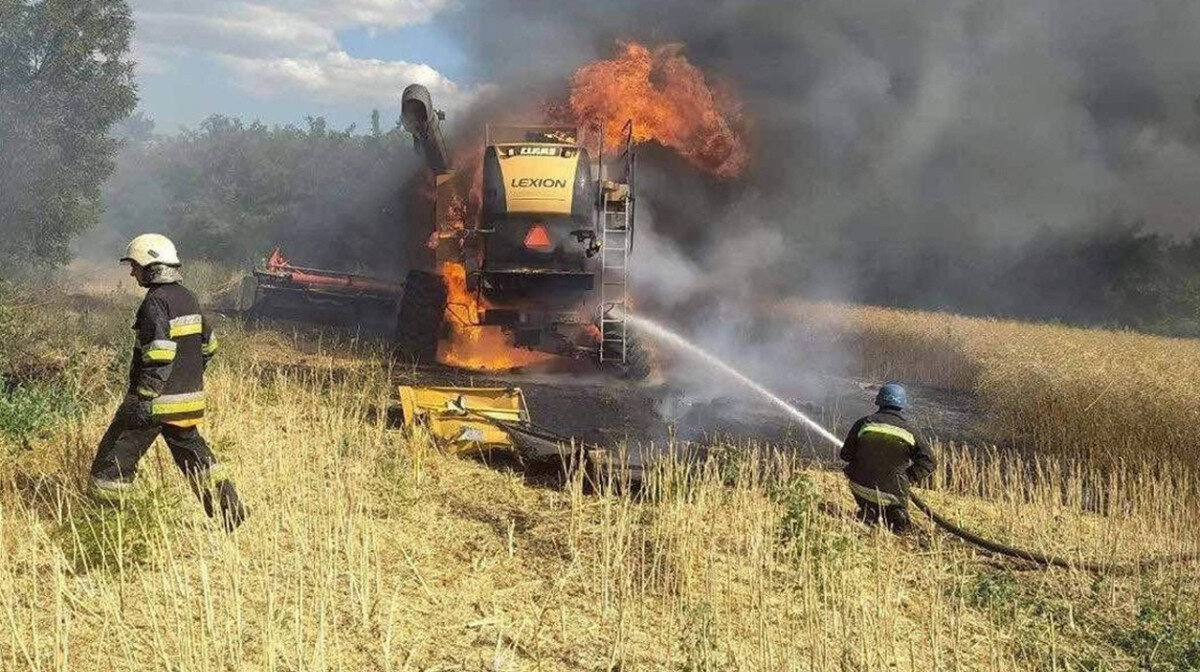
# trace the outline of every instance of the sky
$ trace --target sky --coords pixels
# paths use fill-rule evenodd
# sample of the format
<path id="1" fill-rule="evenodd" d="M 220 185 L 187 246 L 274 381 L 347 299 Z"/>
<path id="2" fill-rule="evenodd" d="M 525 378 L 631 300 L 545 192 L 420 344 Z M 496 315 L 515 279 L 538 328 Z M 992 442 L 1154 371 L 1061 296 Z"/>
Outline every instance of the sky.
<path id="1" fill-rule="evenodd" d="M 216 113 L 273 123 L 303 123 L 306 115 L 322 115 L 335 127 L 366 126 L 375 107 L 395 121 L 400 91 L 410 82 L 424 83 L 450 120 L 499 85 L 516 97 L 539 82 L 564 81 L 580 63 L 612 53 L 618 39 L 686 44 L 685 55 L 716 83 L 733 91 L 751 128 L 752 164 L 747 180 L 764 193 L 737 207 L 733 232 L 752 210 L 761 220 L 803 222 L 790 228 L 808 235 L 825 230 L 834 244 L 859 236 L 870 240 L 883 226 L 911 242 L 912 255 L 926 254 L 924 245 L 981 238 L 1011 244 L 1046 226 L 1058 229 L 1104 221 L 1145 222 L 1147 230 L 1175 235 L 1195 233 L 1200 209 L 1200 66 L 1195 37 L 1200 29 L 1200 3 L 1195 0 L 923 0 L 917 3 L 888 0 L 706 0 L 700 12 L 696 0 L 131 0 L 137 22 L 134 46 L 143 110 L 165 134 Z M 712 189 L 702 183 L 685 196 L 678 175 L 668 181 L 696 228 L 710 231 Z"/>
<path id="2" fill-rule="evenodd" d="M 323 116 L 337 127 L 368 125 L 372 109 L 379 108 L 387 121 L 398 117 L 398 96 L 406 84 L 416 82 L 428 85 L 439 107 L 451 111 L 465 108 L 487 85 L 478 81 L 464 52 L 446 35 L 445 22 L 457 12 L 456 0 L 259 0 L 131 0 L 136 23 L 133 49 L 140 99 L 139 109 L 156 123 L 157 132 L 171 133 L 182 127 L 194 127 L 210 114 L 222 114 L 272 123 L 302 123 L 305 116 Z"/>

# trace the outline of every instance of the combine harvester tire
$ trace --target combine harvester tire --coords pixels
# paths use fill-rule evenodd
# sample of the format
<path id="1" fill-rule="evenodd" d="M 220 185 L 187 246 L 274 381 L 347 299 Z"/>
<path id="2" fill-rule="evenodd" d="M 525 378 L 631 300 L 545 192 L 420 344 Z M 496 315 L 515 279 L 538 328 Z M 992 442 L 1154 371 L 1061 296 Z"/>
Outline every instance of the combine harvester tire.
<path id="1" fill-rule="evenodd" d="M 628 332 L 625 343 L 625 363 L 618 362 L 619 354 L 607 361 L 601 360 L 601 368 L 615 377 L 630 381 L 642 381 L 649 377 L 655 370 L 653 354 L 638 335 Z"/>
<path id="2" fill-rule="evenodd" d="M 621 377 L 634 381 L 642 381 L 649 377 L 654 371 L 654 366 L 652 353 L 639 336 L 632 334 L 628 334 L 626 344 L 626 360 L 621 372 Z"/>
<path id="3" fill-rule="evenodd" d="M 399 304 L 396 332 L 396 354 L 401 358 L 412 363 L 431 364 L 436 363 L 438 346 L 444 320 L 447 292 L 443 279 L 439 274 L 414 269 L 407 274 L 402 297 Z"/>

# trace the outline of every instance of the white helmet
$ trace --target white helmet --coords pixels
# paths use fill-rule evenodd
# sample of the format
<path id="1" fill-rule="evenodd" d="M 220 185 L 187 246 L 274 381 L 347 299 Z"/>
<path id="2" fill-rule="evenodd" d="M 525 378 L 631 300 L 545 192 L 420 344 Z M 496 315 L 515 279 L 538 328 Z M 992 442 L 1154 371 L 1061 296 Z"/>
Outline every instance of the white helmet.
<path id="1" fill-rule="evenodd" d="M 144 267 L 157 263 L 172 266 L 177 266 L 181 264 L 174 244 L 165 236 L 158 234 L 143 234 L 136 237 L 129 243 L 126 254 L 120 261 L 130 261 Z"/>

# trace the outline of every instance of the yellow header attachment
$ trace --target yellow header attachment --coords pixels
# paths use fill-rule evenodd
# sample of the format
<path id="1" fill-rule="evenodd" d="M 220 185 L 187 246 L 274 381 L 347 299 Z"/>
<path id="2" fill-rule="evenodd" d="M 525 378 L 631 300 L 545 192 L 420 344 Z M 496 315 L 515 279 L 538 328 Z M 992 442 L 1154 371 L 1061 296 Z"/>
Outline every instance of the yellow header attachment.
<path id="1" fill-rule="evenodd" d="M 497 420 L 510 423 L 529 422 L 529 415 L 522 391 L 518 388 L 421 387 L 401 386 L 399 392 L 405 426 L 410 428 L 419 424 L 425 427 L 439 444 L 456 453 L 469 453 L 499 448 L 510 449 L 516 446 L 507 432 L 488 420 Z"/>

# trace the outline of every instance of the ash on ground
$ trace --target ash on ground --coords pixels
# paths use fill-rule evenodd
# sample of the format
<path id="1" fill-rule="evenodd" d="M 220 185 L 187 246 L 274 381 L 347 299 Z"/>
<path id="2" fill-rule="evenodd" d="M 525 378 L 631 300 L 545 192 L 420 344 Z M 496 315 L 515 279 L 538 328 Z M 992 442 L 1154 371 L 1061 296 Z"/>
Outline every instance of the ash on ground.
<path id="1" fill-rule="evenodd" d="M 534 423 L 586 443 L 611 449 L 660 450 L 666 446 L 729 444 L 768 446 L 795 451 L 807 458 L 824 461 L 836 460 L 836 448 L 766 400 L 732 382 L 699 398 L 668 382 L 634 383 L 602 375 L 495 373 L 475 373 L 443 367 L 425 367 L 406 370 L 398 376 L 397 384 L 522 388 Z M 855 420 L 876 410 L 873 401 L 880 383 L 816 374 L 798 375 L 796 389 L 775 391 L 818 423 L 841 437 Z M 968 395 L 917 386 L 908 386 L 912 406 L 906 414 L 928 439 L 974 442 L 981 440 L 974 430 L 981 416 L 974 399 Z"/>

